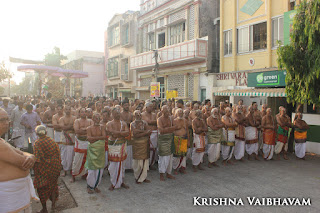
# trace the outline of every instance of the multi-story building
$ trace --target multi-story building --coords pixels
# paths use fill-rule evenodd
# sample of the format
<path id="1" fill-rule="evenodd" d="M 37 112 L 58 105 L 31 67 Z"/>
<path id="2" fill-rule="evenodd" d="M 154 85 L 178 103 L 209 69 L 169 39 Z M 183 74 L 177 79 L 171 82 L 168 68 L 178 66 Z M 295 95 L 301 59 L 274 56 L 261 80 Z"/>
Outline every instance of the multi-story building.
<path id="1" fill-rule="evenodd" d="M 68 92 L 71 96 L 81 96 L 83 97 L 91 95 L 92 96 L 104 95 L 104 80 L 103 82 L 104 76 L 104 56 L 103 52 L 88 51 L 80 50 L 76 50 L 67 55 L 68 59 L 62 63 L 63 68 L 67 69 L 78 70 L 83 71 L 88 73 L 88 77 L 81 79 L 75 78 L 70 80 L 70 93 Z"/>
<path id="2" fill-rule="evenodd" d="M 286 104 L 285 95 L 285 80 L 286 71 L 282 71 L 278 69 L 277 58 L 277 48 L 285 43 L 289 39 L 290 29 L 289 25 L 293 15 L 292 11 L 300 1 L 290 0 L 220 0 L 220 73 L 210 75 L 209 84 L 214 86 L 209 88 L 210 92 L 208 98 L 212 98 L 217 105 L 219 101 L 227 99 L 236 104 L 239 99 L 243 99 L 246 106 L 254 100 L 260 105 L 267 103 L 273 106 L 274 112 L 277 106 Z"/>
<path id="3" fill-rule="evenodd" d="M 122 14 L 116 14 L 109 22 L 107 31 L 105 33 L 105 59 L 106 77 L 105 82 L 106 88 L 105 88 L 107 96 L 113 98 L 119 97 L 124 98 L 134 99 L 136 91 L 135 90 L 136 80 L 135 75 L 135 71 L 129 71 L 129 56 L 136 54 L 136 45 L 137 41 L 136 39 L 137 19 L 139 12 L 132 11 L 128 11 Z"/>
<path id="4" fill-rule="evenodd" d="M 187 100 L 202 100 L 206 97 L 207 77 L 208 69 L 212 72 L 218 71 L 212 62 L 218 60 L 219 56 L 217 52 L 210 54 L 211 58 L 207 61 L 208 53 L 208 47 L 213 53 L 213 42 L 208 46 L 208 35 L 218 22 L 219 10 L 213 10 L 220 1 L 180 0 L 141 0 L 140 9 L 140 15 L 138 18 L 138 41 L 137 54 L 130 57 L 130 70 L 136 71 L 137 75 L 137 97 L 141 99 L 150 99 L 150 82 L 160 82 L 160 94 L 161 98 L 166 98 L 166 91 L 177 90 L 178 97 Z M 205 11 L 214 13 L 207 16 L 199 13 Z M 204 21 L 200 24 L 201 19 Z"/>

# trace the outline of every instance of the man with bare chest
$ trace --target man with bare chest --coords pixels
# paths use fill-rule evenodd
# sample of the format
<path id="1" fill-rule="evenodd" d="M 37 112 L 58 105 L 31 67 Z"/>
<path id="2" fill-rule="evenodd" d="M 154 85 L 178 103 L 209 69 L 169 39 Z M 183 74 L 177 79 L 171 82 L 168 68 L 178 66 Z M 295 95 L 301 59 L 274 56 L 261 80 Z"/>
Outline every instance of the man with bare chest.
<path id="1" fill-rule="evenodd" d="M 64 110 L 65 114 L 64 116 L 60 118 L 59 123 L 60 126 L 62 130 L 61 139 L 61 144 L 60 148 L 61 152 L 61 163 L 63 167 L 64 172 L 61 176 L 66 176 L 67 171 L 71 171 L 74 153 L 74 148 L 75 134 L 73 125 L 75 120 L 76 120 L 76 117 L 72 115 L 72 113 L 71 106 L 65 106 Z"/>
<path id="2" fill-rule="evenodd" d="M 269 108 L 266 110 L 266 114 L 262 119 L 262 123 L 261 127 L 263 130 L 263 154 L 264 160 L 272 160 L 275 147 L 276 129 L 276 121 L 273 117 L 271 113 L 272 113 L 271 108 Z"/>
<path id="3" fill-rule="evenodd" d="M 147 103 L 146 104 L 146 111 L 142 113 L 142 120 L 146 121 L 148 125 L 149 130 L 151 131 L 150 138 L 150 157 L 149 161 L 150 167 L 151 170 L 155 170 L 154 165 L 155 163 L 158 159 L 158 154 L 157 150 L 158 144 L 158 137 L 157 120 L 156 115 L 154 112 L 153 114 L 154 104 L 149 102 Z"/>
<path id="4" fill-rule="evenodd" d="M 49 104 L 49 110 L 45 111 L 43 115 L 43 123 L 47 128 L 47 136 L 53 139 L 54 139 L 54 133 L 53 120 L 52 122 L 53 117 L 56 113 L 55 106 L 53 102 Z"/>
<path id="5" fill-rule="evenodd" d="M 106 126 L 108 122 L 112 120 L 111 117 L 110 112 L 111 110 L 109 106 L 106 106 L 102 111 L 102 118 L 100 123 L 102 126 L 104 130 L 105 132 L 106 130 Z M 107 168 L 108 164 L 108 136 L 106 136 L 105 145 L 105 169 Z"/>
<path id="6" fill-rule="evenodd" d="M 189 116 L 191 120 L 192 122 L 195 117 L 196 119 L 196 115 L 195 115 L 197 110 L 199 110 L 199 105 L 196 101 L 196 103 L 194 103 L 192 110 L 190 112 Z"/>
<path id="7" fill-rule="evenodd" d="M 108 159 L 110 163 L 108 168 L 110 175 L 111 186 L 108 189 L 112 191 L 116 188 L 122 187 L 127 189 L 129 188 L 124 182 L 125 170 L 124 163 L 127 157 L 127 142 L 126 138 L 130 135 L 129 129 L 126 123 L 120 119 L 121 115 L 119 109 L 115 107 L 112 111 L 113 120 L 107 123 L 107 127 L 106 127 L 108 138 Z"/>
<path id="8" fill-rule="evenodd" d="M 180 109 L 184 110 L 184 103 L 182 99 L 179 99 L 176 103 L 176 107 L 172 109 L 172 114 L 174 117 L 175 119 L 177 115 L 176 113 L 176 110 Z"/>
<path id="9" fill-rule="evenodd" d="M 262 155 L 261 148 L 262 150 L 263 142 L 263 138 L 260 126 L 261 126 L 262 119 L 261 112 L 258 110 L 258 106 L 256 102 L 252 102 L 252 107 L 254 111 L 253 115 L 255 119 L 257 124 L 258 124 L 257 128 L 258 132 L 258 154 L 259 152 L 261 156 Z M 249 113 L 250 115 L 250 112 Z"/>
<path id="10" fill-rule="evenodd" d="M 279 154 L 282 152 L 283 152 L 283 158 L 286 160 L 288 160 L 287 154 L 288 146 L 288 136 L 289 128 L 293 127 L 292 126 L 290 119 L 286 114 L 286 109 L 283 107 L 279 107 L 280 111 L 276 118 L 278 126 L 277 133 L 278 134 L 277 141 L 275 148 L 275 153 L 277 156 L 277 160 L 281 159 L 280 158 Z"/>
<path id="11" fill-rule="evenodd" d="M 243 113 L 243 107 L 242 105 L 238 105 L 236 108 L 236 112 L 233 117 L 235 121 L 237 124 L 237 126 L 235 130 L 235 139 L 234 156 L 236 160 L 243 161 L 243 159 L 245 152 L 245 132 L 246 122 L 246 118 Z"/>
<path id="12" fill-rule="evenodd" d="M 222 128 L 226 126 L 221 122 L 221 121 L 218 108 L 214 108 L 211 112 L 211 116 L 207 119 L 208 130 L 207 134 L 208 140 L 208 167 L 210 168 L 213 166 L 219 167 L 216 163 L 220 156 L 221 145 L 222 133 Z"/>
<path id="13" fill-rule="evenodd" d="M 93 125 L 93 121 L 91 119 L 87 119 L 86 114 L 86 109 L 82 107 L 79 111 L 79 114 L 80 118 L 75 120 L 74 123 L 74 130 L 76 135 L 75 139 L 75 143 L 74 150 L 75 153 L 72 166 L 72 178 L 71 182 L 74 182 L 76 177 L 80 176 L 84 176 L 86 172 L 84 168 L 84 163 L 86 162 L 87 152 L 88 145 L 89 143 L 87 139 L 87 128 L 92 125 Z"/>
<path id="14" fill-rule="evenodd" d="M 187 107 L 184 111 L 184 117 L 186 120 L 188 124 L 188 134 L 187 132 L 188 140 L 188 149 L 186 157 L 187 159 L 191 159 L 193 147 L 193 136 L 192 121 L 189 116 L 190 112 L 190 109 L 188 108 Z"/>
<path id="15" fill-rule="evenodd" d="M 234 163 L 231 160 L 232 156 L 234 152 L 235 140 L 235 128 L 237 125 L 234 119 L 232 118 L 231 113 L 231 108 L 229 107 L 228 106 L 225 110 L 225 114 L 226 115 L 222 116 L 222 122 L 224 123 L 225 127 L 224 129 L 223 127 L 223 138 L 221 144 L 221 153 L 223 161 L 223 165 L 226 165 L 227 163 L 232 164 Z"/>
<path id="16" fill-rule="evenodd" d="M 87 139 L 89 143 L 87 151 L 87 157 L 85 167 L 88 171 L 87 182 L 87 191 L 90 195 L 94 192 L 98 193 L 102 192 L 97 188 L 101 182 L 102 177 L 105 165 L 105 149 L 106 131 L 100 123 L 100 113 L 94 113 L 93 118 L 93 125 L 87 128 Z"/>
<path id="17" fill-rule="evenodd" d="M 134 113 L 135 120 L 131 123 L 130 127 L 133 139 L 133 168 L 134 174 L 136 181 L 137 185 L 143 183 L 141 182 L 150 183 L 150 180 L 147 179 L 147 172 L 149 169 L 149 156 L 150 152 L 149 149 L 150 145 L 149 144 L 149 140 L 151 132 L 146 121 L 142 120 L 141 112 L 137 109 Z"/>
<path id="18" fill-rule="evenodd" d="M 125 122 L 127 124 L 129 131 L 130 129 L 130 125 L 133 119 L 132 113 L 129 110 L 129 102 L 128 100 L 124 100 L 123 102 L 122 100 L 122 105 L 121 120 Z M 124 163 L 125 170 L 131 170 L 132 172 L 132 162 L 133 158 L 132 153 L 132 145 L 131 134 L 129 134 L 127 138 L 127 157 Z"/>
<path id="19" fill-rule="evenodd" d="M 54 141 L 59 144 L 60 149 L 61 151 L 61 144 L 62 140 L 61 139 L 62 133 L 62 129 L 59 122 L 62 117 L 64 116 L 64 112 L 63 107 L 64 106 L 60 105 L 58 106 L 57 107 L 57 112 L 52 118 L 52 122 L 54 130 Z M 50 137 L 49 134 L 48 136 Z"/>
<path id="20" fill-rule="evenodd" d="M 256 160 L 259 160 L 258 157 L 259 144 L 258 143 L 259 138 L 258 129 L 259 125 L 260 127 L 260 123 L 257 119 L 257 116 L 254 115 L 254 109 L 253 105 L 248 108 L 249 113 L 246 117 L 247 121 L 247 125 L 245 129 L 246 145 L 246 151 L 248 155 L 248 160 L 252 160 L 251 159 L 252 154 L 253 156 Z"/>
<path id="21" fill-rule="evenodd" d="M 192 154 L 192 157 L 193 171 L 196 172 L 198 167 L 199 170 L 204 170 L 201 166 L 202 161 L 203 163 L 203 158 L 205 150 L 205 139 L 206 133 L 208 129 L 206 122 L 202 117 L 203 116 L 201 110 L 197 109 L 195 115 L 196 116 L 192 121 L 192 125 L 194 138 L 193 140 L 194 146 Z"/>
<path id="22" fill-rule="evenodd" d="M 179 169 L 180 173 L 185 174 L 186 172 L 186 157 L 188 146 L 188 122 L 184 117 L 183 111 L 180 107 L 175 111 L 176 113 L 175 118 L 173 122 L 173 126 L 176 126 L 176 130 L 174 132 L 174 147 L 173 160 L 173 164 L 174 174 L 177 175 Z"/>
<path id="23" fill-rule="evenodd" d="M 160 176 L 160 181 L 165 181 L 165 177 L 164 179 L 165 174 L 168 179 L 175 179 L 175 177 L 171 175 L 172 169 L 172 162 L 173 158 L 171 146 L 172 146 L 173 134 L 173 133 L 176 129 L 176 128 L 173 124 L 173 120 L 171 116 L 170 117 L 169 107 L 165 105 L 166 106 L 162 106 L 161 112 L 162 114 L 157 120 L 157 125 L 159 130 L 158 143 L 159 159 L 158 163 Z"/>

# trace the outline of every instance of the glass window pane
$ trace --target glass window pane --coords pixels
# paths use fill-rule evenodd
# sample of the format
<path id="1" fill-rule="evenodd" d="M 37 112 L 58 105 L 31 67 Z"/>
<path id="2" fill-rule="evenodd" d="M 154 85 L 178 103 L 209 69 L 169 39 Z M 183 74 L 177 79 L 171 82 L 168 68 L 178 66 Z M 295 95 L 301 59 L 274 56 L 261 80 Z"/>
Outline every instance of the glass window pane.
<path id="1" fill-rule="evenodd" d="M 232 54 L 232 30 L 230 30 L 228 34 L 229 34 L 229 54 Z"/>
<path id="2" fill-rule="evenodd" d="M 265 49 L 267 46 L 267 26 L 266 22 L 264 22 L 259 24 L 253 25 L 253 44 L 253 50 Z"/>
<path id="3" fill-rule="evenodd" d="M 282 44 L 284 43 L 284 39 L 283 28 L 283 17 L 280 17 L 278 23 L 279 21 L 279 36 L 278 40 L 280 40 Z"/>
<path id="4" fill-rule="evenodd" d="M 274 19 L 273 21 L 272 19 L 272 47 L 278 46 L 277 45 L 277 40 L 279 40 L 278 35 L 278 19 Z"/>
<path id="5" fill-rule="evenodd" d="M 229 43 L 228 38 L 228 32 L 224 32 L 224 55 L 227 55 L 228 53 L 228 41 Z"/>

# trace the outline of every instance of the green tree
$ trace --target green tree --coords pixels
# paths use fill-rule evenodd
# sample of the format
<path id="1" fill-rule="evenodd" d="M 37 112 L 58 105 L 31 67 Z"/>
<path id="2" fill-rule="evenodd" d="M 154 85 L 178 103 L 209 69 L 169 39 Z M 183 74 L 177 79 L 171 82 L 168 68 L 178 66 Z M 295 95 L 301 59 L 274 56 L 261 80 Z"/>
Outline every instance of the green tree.
<path id="1" fill-rule="evenodd" d="M 6 67 L 4 62 L 3 60 L 0 64 L 0 82 L 1 82 L 7 79 L 12 77 L 9 71 Z"/>
<path id="2" fill-rule="evenodd" d="M 308 2 L 305 0 L 301 2 L 293 21 L 293 28 L 290 36 L 291 40 L 290 44 L 279 48 L 278 51 L 278 60 L 279 68 L 287 70 L 286 81 L 287 102 L 295 104 L 301 103 L 302 104 L 307 103 L 309 104 L 320 105 L 320 0 L 311 0 Z"/>
<path id="3" fill-rule="evenodd" d="M 61 62 L 62 60 L 66 60 L 67 58 L 66 56 L 62 55 L 61 56 L 60 49 L 61 48 L 55 47 L 54 47 L 52 52 L 45 55 L 45 57 L 44 61 L 45 65 L 52 66 L 61 67 Z"/>

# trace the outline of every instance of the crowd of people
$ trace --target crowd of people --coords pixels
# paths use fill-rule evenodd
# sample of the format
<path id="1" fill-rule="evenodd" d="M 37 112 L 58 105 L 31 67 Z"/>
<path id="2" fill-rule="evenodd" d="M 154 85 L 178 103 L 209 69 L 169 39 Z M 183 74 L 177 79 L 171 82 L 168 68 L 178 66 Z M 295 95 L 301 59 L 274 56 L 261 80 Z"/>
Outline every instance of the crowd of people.
<path id="1" fill-rule="evenodd" d="M 0 143 L 0 169 L 5 172 L 0 173 L 0 212 L 23 210 L 28 213 L 29 202 L 21 203 L 17 197 L 23 196 L 38 199 L 33 187 L 36 188 L 43 207 L 42 212 L 47 212 L 46 203 L 49 198 L 52 202 L 53 209 L 58 195 L 58 177 L 70 174 L 72 183 L 79 177 L 87 180 L 87 193 L 100 193 L 99 186 L 102 179 L 102 175 L 108 171 L 111 183 L 109 190 L 129 187 L 124 181 L 125 171 L 133 171 L 136 184 L 149 183 L 147 177 L 148 171 L 158 169 L 160 181 L 168 179 L 175 180 L 175 175 L 187 173 L 187 158 L 192 165 L 193 173 L 204 169 L 204 156 L 207 155 L 207 167 L 218 167 L 218 161 L 221 157 L 223 165 L 232 164 L 236 161 L 244 161 L 245 152 L 248 156 L 248 160 L 259 160 L 259 156 L 265 160 L 272 160 L 274 153 L 279 160 L 281 152 L 287 161 L 288 138 L 289 128 L 294 129 L 295 151 L 297 159 L 304 159 L 306 150 L 306 142 L 308 126 L 302 118 L 302 113 L 297 111 L 293 124 L 284 107 L 280 107 L 277 115 L 273 117 L 272 110 L 265 105 L 259 111 L 257 103 L 253 102 L 250 106 L 244 106 L 242 100 L 233 105 L 227 102 L 221 102 L 219 106 L 212 106 L 210 100 L 206 100 L 202 103 L 195 101 L 185 103 L 182 99 L 161 101 L 155 100 L 140 100 L 116 99 L 112 100 L 104 97 L 91 97 L 79 99 L 70 98 L 57 100 L 43 97 L 16 97 L 10 102 L 4 99 L 0 111 L 0 135 L 4 135 Z M 33 147 L 33 154 L 21 151 L 29 142 Z M 35 177 L 32 185 L 29 171 L 33 167 Z M 12 145 L 5 141 L 11 141 Z"/>

